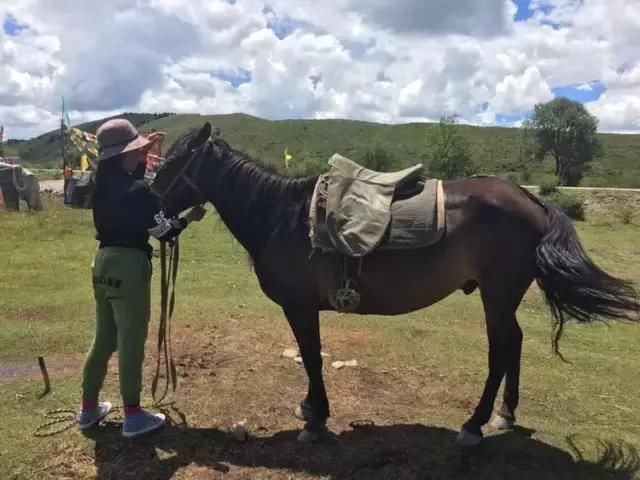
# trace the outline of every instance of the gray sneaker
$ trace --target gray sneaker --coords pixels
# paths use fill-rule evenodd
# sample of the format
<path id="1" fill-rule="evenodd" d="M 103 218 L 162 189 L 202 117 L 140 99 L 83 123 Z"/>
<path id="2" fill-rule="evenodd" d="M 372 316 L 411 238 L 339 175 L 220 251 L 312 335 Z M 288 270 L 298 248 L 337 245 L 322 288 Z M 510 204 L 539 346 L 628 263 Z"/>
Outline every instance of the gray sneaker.
<path id="1" fill-rule="evenodd" d="M 85 409 L 81 409 L 77 417 L 76 422 L 79 429 L 82 430 L 86 429 L 100 422 L 112 409 L 112 404 L 106 401 L 104 402 L 99 402 L 95 408 Z"/>
<path id="2" fill-rule="evenodd" d="M 123 436 L 127 438 L 132 438 L 157 429 L 161 427 L 165 424 L 165 415 L 161 413 L 152 414 L 142 409 L 139 413 L 126 415 L 123 424 Z"/>

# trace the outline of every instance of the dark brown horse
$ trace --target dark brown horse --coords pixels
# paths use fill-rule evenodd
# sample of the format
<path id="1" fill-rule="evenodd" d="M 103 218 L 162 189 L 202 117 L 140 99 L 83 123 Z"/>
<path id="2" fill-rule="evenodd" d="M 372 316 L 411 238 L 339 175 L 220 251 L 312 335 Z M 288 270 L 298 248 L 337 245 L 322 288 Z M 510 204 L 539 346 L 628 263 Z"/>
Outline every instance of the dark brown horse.
<path id="1" fill-rule="evenodd" d="M 497 428 L 511 428 L 518 403 L 522 333 L 516 318 L 516 311 L 527 290 L 535 279 L 546 297 L 555 321 L 554 347 L 556 351 L 564 324 L 571 316 L 582 323 L 601 318 L 637 319 L 638 305 L 636 292 L 630 283 L 610 276 L 594 264 L 586 254 L 569 219 L 556 209 L 545 206 L 527 191 L 514 184 L 492 177 L 476 177 L 443 182 L 446 199 L 446 234 L 436 245 L 414 250 L 377 251 L 366 257 L 357 280 L 362 297 L 357 314 L 397 315 L 424 308 L 461 289 L 467 294 L 479 288 L 484 307 L 489 348 L 489 371 L 481 398 L 471 418 L 463 425 L 458 440 L 461 445 L 476 445 L 482 438 L 482 426 L 489 422 L 500 383 L 505 379 L 504 399 L 493 423 Z M 315 440 L 325 428 L 329 405 L 323 380 L 318 312 L 331 309 L 327 294 L 338 283 L 340 258 L 332 253 L 312 253 L 308 223 L 309 203 L 318 177 L 290 178 L 267 170 L 219 138 L 211 138 L 211 127 L 207 122 L 202 129 L 185 134 L 168 150 L 167 161 L 158 173 L 153 186 L 164 198 L 168 214 L 173 215 L 191 206 L 209 201 L 213 204 L 228 228 L 250 254 L 262 290 L 272 300 L 281 306 L 296 338 L 309 380 L 308 392 L 295 414 L 306 423 L 299 440 Z"/>

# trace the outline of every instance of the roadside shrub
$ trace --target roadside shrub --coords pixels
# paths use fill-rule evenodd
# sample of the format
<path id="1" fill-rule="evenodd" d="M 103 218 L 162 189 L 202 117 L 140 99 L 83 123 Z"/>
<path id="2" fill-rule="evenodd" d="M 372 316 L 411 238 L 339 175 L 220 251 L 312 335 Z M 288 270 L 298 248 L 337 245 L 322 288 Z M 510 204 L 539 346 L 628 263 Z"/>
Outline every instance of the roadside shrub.
<path id="1" fill-rule="evenodd" d="M 550 204 L 557 206 L 562 211 L 570 218 L 574 220 L 578 220 L 582 221 L 585 220 L 585 214 L 584 201 L 576 196 L 561 192 L 556 190 L 557 191 L 545 197 L 545 201 Z"/>
<path id="2" fill-rule="evenodd" d="M 621 223 L 626 225 L 632 223 L 635 213 L 633 209 L 627 206 L 618 210 L 617 215 L 621 222 Z"/>
<path id="3" fill-rule="evenodd" d="M 539 192 L 541 196 L 547 196 L 558 192 L 557 185 L 557 181 L 549 179 L 545 179 L 540 182 L 540 187 Z"/>

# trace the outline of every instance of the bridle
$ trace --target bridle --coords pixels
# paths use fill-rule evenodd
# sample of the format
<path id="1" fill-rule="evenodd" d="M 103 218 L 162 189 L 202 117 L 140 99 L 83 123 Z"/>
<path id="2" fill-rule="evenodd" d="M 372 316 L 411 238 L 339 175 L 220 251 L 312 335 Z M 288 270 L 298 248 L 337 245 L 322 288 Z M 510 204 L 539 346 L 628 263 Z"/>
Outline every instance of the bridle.
<path id="1" fill-rule="evenodd" d="M 202 193 L 195 180 L 202 164 L 202 154 L 208 146 L 212 144 L 214 140 L 210 137 L 200 147 L 192 150 L 191 155 L 188 160 L 178 173 L 172 180 L 168 186 L 162 191 L 152 186 L 152 188 L 157 195 L 164 201 L 167 196 L 174 191 L 179 180 L 182 180 L 183 184 L 176 190 L 179 191 L 187 187 L 188 187 L 197 194 L 198 199 L 197 204 L 202 204 L 206 203 L 207 199 Z M 187 171 L 197 157 L 198 158 L 193 172 L 191 176 L 187 175 Z"/>

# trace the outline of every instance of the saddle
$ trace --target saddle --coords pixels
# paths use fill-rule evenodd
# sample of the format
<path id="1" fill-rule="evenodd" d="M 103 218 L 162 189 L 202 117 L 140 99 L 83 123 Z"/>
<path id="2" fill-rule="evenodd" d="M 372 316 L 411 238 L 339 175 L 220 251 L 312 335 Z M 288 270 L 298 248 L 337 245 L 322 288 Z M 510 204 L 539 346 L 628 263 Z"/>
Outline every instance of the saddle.
<path id="1" fill-rule="evenodd" d="M 436 179 L 424 179 L 424 165 L 418 164 L 404 170 L 393 172 L 379 172 L 368 169 L 338 154 L 334 154 L 329 161 L 330 168 L 328 172 L 320 176 L 313 194 L 310 211 L 310 238 L 314 249 L 337 252 L 349 257 L 360 258 L 378 249 L 405 249 L 420 248 L 437 242 L 443 235 L 445 223 L 444 204 L 444 195 L 441 181 Z"/>

